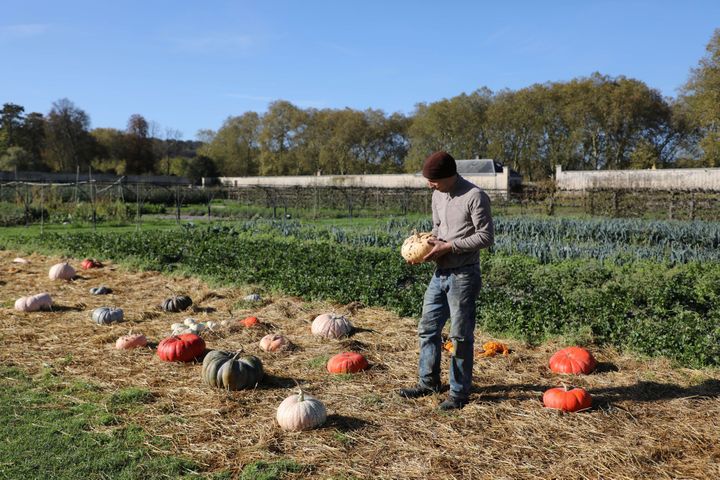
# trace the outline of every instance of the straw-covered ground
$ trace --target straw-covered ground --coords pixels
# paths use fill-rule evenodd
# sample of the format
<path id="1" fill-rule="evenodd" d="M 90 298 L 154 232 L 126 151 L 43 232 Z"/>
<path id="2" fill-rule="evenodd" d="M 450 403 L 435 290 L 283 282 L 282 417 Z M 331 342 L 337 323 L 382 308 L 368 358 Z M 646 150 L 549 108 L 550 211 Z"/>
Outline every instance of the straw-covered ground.
<path id="1" fill-rule="evenodd" d="M 459 412 L 442 413 L 436 408 L 443 395 L 408 401 L 395 396 L 396 389 L 414 383 L 418 350 L 414 327 L 416 320 L 360 305 L 333 305 L 268 294 L 257 306 L 241 301 L 251 288 L 212 288 L 195 278 L 134 271 L 109 263 L 103 269 L 80 271 L 78 259 L 71 260 L 80 277 L 71 282 L 49 280 L 47 271 L 59 259 L 32 254 L 27 265 L 11 263 L 17 253 L 1 251 L 0 362 L 34 373 L 50 368 L 59 376 L 83 379 L 109 392 L 132 387 L 148 389 L 155 399 L 141 408 L 128 410 L 125 420 L 139 423 L 149 434 L 170 439 L 170 453 L 188 456 L 207 469 L 238 471 L 250 461 L 292 459 L 305 467 L 295 478 L 491 478 L 496 479 L 547 478 L 720 478 L 720 371 L 679 369 L 662 360 L 640 360 L 606 349 L 593 349 L 600 366 L 592 376 L 565 378 L 549 372 L 547 359 L 558 346 L 548 344 L 535 348 L 510 340 L 511 355 L 477 359 L 475 366 L 474 391 L 469 405 Z M 267 377 L 255 390 L 229 392 L 213 389 L 200 381 L 201 364 L 171 364 L 160 361 L 151 347 L 130 351 L 115 350 L 115 339 L 131 330 L 143 333 L 154 343 L 168 335 L 171 325 L 191 315 L 200 321 L 240 319 L 252 313 L 264 324 L 253 328 L 230 326 L 204 335 L 209 349 L 241 350 L 262 358 Z M 294 391 L 295 380 L 327 405 L 329 417 L 323 428 L 299 433 L 284 433 L 274 421 L 277 405 Z M 595 398 L 592 411 L 562 415 L 542 407 L 541 393 L 562 381 L 588 389 Z M 326 341 L 310 335 L 310 322 L 316 315 L 330 311 L 347 314 L 357 329 L 348 340 Z M 367 356 L 372 368 L 354 376 L 332 376 L 325 371 L 325 362 L 333 353 L 355 349 Z M 45 291 L 51 294 L 55 303 L 53 312 L 22 313 L 12 309 L 15 298 Z M 276 354 L 261 352 L 257 341 L 268 332 L 280 332 L 290 337 L 297 348 Z M 124 308 L 126 321 L 109 326 L 94 325 L 89 318 L 93 308 L 106 305 Z M 164 313 L 157 307 L 172 291 L 190 295 L 196 303 L 192 312 Z M 103 284 L 115 290 L 110 296 L 91 296 L 87 289 Z M 479 331 L 477 344 L 492 339 Z M 448 359 L 442 360 L 446 375 Z"/>

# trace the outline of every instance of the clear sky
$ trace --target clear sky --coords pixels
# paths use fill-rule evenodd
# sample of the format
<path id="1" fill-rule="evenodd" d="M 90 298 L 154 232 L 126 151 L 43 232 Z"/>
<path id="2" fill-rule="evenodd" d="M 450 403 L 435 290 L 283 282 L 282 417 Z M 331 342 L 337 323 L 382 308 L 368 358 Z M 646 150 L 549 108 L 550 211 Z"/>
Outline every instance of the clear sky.
<path id="1" fill-rule="evenodd" d="M 49 112 L 53 101 L 66 97 L 91 116 L 92 127 L 125 128 L 130 115 L 138 113 L 163 127 L 181 130 L 184 139 L 192 139 L 200 128 L 217 130 L 226 118 L 252 110 L 262 114 L 272 100 L 287 100 L 299 107 L 373 109 L 410 114 L 418 102 L 433 102 L 486 86 L 494 91 L 586 76 L 594 72 L 635 78 L 673 98 L 702 56 L 715 28 L 720 28 L 720 0 L 506 1 L 278 0 L 257 1 L 183 0 L 0 0 L 0 103 L 17 103 L 28 111 Z"/>

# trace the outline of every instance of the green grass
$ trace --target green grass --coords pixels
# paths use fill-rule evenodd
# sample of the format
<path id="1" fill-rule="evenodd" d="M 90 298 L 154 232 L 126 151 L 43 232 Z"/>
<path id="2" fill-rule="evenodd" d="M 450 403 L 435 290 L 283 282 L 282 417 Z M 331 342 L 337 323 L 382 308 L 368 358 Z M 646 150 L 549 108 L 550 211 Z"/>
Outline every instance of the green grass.
<path id="1" fill-rule="evenodd" d="M 345 382 L 350 381 L 354 378 L 354 374 L 348 373 L 345 373 L 341 374 L 331 374 L 330 377 L 331 380 L 337 382 Z"/>
<path id="2" fill-rule="evenodd" d="M 308 367 L 312 369 L 325 369 L 328 361 L 330 357 L 329 355 L 321 355 L 307 361 Z"/>
<path id="3" fill-rule="evenodd" d="M 141 388 L 132 387 L 120 390 L 111 396 L 109 402 L 110 406 L 115 407 L 132 407 L 132 406 L 145 404 L 154 401 L 154 395 L 148 390 Z"/>
<path id="4" fill-rule="evenodd" d="M 286 460 L 285 459 L 272 462 L 259 461 L 246 465 L 237 480 L 278 480 L 284 478 L 286 473 L 296 473 L 304 471 L 306 468 L 292 460 Z"/>
<path id="5" fill-rule="evenodd" d="M 198 466 L 190 460 L 171 456 L 159 456 L 150 452 L 146 445 L 157 445 L 155 439 L 144 432 L 139 426 L 125 423 L 108 412 L 108 407 L 119 403 L 123 405 L 147 402 L 149 392 L 139 389 L 125 389 L 109 397 L 98 387 L 83 381 L 62 381 L 49 370 L 32 377 L 14 367 L 0 366 L 0 479 L 80 479 L 87 480 L 112 478 L 124 480 L 137 479 L 212 478 L 213 475 L 200 473 Z"/>

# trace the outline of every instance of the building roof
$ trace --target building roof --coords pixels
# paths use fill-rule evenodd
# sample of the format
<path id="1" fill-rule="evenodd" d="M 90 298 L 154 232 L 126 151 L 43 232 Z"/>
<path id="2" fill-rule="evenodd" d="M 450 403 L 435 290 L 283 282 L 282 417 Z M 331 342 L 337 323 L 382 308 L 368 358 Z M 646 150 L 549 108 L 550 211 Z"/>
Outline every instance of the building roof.
<path id="1" fill-rule="evenodd" d="M 465 159 L 461 160 L 456 160 L 457 170 L 459 174 L 486 174 L 493 175 L 497 173 L 501 173 L 503 170 L 503 165 L 500 163 L 492 159 Z M 521 177 L 515 170 L 510 169 L 510 177 Z"/>
<path id="2" fill-rule="evenodd" d="M 493 160 L 491 159 L 471 159 L 467 160 L 456 160 L 457 170 L 459 174 L 477 174 L 481 173 L 490 174 L 498 173 L 502 172 L 502 166 Z"/>

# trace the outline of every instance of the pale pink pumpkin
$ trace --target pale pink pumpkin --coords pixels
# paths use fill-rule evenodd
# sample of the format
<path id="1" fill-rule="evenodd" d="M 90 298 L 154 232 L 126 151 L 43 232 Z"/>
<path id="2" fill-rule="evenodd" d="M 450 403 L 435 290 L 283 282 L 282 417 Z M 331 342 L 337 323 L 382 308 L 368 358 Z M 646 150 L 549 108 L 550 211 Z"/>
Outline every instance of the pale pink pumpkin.
<path id="1" fill-rule="evenodd" d="M 289 339 L 283 335 L 279 334 L 269 334 L 260 339 L 259 345 L 262 350 L 266 352 L 273 352 L 285 350 L 289 347 L 291 343 Z"/>
<path id="2" fill-rule="evenodd" d="M 66 262 L 62 262 L 64 263 L 59 263 L 51 267 L 49 271 L 49 278 L 52 280 L 72 280 L 76 275 L 75 269 Z"/>
<path id="3" fill-rule="evenodd" d="M 22 297 L 16 300 L 15 305 L 15 309 L 19 311 L 30 312 L 38 311 L 44 309 L 49 309 L 52 305 L 52 297 L 47 293 L 42 293 L 30 296 Z"/>
<path id="4" fill-rule="evenodd" d="M 281 428 L 288 431 L 298 431 L 310 429 L 320 425 L 324 423 L 327 417 L 327 411 L 325 405 L 319 400 L 307 394 L 300 390 L 299 394 L 288 396 L 280 405 L 277 410 L 276 419 Z"/>
<path id="5" fill-rule="evenodd" d="M 332 314 L 323 314 L 316 317 L 312 323 L 311 328 L 312 335 L 317 335 L 325 338 L 334 339 L 340 338 L 347 335 L 352 331 L 353 327 L 349 320 L 344 316 Z"/>
<path id="6" fill-rule="evenodd" d="M 141 334 L 130 334 L 119 337 L 116 342 L 116 349 L 131 349 L 135 348 L 144 347 L 147 345 L 147 339 L 145 335 Z"/>

